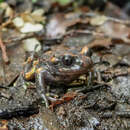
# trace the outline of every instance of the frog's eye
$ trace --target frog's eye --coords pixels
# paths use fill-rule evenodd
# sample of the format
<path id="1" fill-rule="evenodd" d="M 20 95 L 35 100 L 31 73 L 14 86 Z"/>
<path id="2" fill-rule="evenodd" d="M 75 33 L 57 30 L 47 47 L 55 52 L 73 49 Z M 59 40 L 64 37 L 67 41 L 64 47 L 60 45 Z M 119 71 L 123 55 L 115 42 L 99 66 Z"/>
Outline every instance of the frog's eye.
<path id="1" fill-rule="evenodd" d="M 74 57 L 70 55 L 64 55 L 62 58 L 62 60 L 63 64 L 67 66 L 71 66 L 72 65 L 74 61 Z"/>

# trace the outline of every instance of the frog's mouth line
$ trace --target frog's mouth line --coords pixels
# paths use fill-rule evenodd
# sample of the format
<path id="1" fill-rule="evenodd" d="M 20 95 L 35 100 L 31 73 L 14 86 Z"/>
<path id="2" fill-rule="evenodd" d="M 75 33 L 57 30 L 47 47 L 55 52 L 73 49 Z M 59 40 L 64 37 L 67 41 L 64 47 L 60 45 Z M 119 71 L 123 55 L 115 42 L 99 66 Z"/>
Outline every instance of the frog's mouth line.
<path id="1" fill-rule="evenodd" d="M 77 70 L 78 69 L 73 70 L 69 69 L 68 70 L 62 69 L 59 70 L 60 73 L 64 75 L 69 75 L 67 76 L 72 75 L 78 75 L 87 74 L 89 70 L 88 67 L 86 67 L 82 68 Z"/>

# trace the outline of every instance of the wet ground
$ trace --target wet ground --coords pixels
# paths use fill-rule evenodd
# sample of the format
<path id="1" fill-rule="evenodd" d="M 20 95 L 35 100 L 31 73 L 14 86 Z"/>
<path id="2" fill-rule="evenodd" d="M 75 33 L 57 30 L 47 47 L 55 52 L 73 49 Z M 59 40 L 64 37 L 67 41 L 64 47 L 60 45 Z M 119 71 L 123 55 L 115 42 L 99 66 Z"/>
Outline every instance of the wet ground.
<path id="1" fill-rule="evenodd" d="M 17 7 L 13 11 L 19 12 L 18 16 L 25 22 L 23 23 L 29 22 L 35 26 L 40 23 L 43 29 L 35 32 L 27 32 L 29 28 L 25 32 L 21 32 L 21 28 L 12 23 L 2 30 L 2 35 L 7 51 L 7 55 L 9 58 L 9 63 L 5 63 L 1 50 L 0 53 L 0 129 L 7 130 L 82 130 L 130 130 L 130 45 L 130 27 L 129 29 L 130 22 L 126 20 L 122 21 L 118 19 L 111 19 L 111 17 L 106 17 L 85 8 L 72 7 L 72 5 L 66 5 L 69 7 L 64 11 L 65 7 L 56 3 L 56 5 L 49 2 L 38 1 L 34 4 L 29 1 L 19 2 L 18 3 L 14 0 L 7 1 L 11 7 Z M 44 101 L 41 101 L 36 89 L 36 79 L 25 80 L 24 76 L 24 66 L 29 56 L 36 56 L 44 59 L 43 62 L 45 62 L 57 53 L 62 55 L 67 50 L 72 51 L 77 55 L 86 44 L 92 50 L 92 54 L 91 58 L 93 63 L 92 68 L 88 71 L 87 75 L 81 75 L 80 78 L 71 84 L 58 85 L 54 84 L 47 84 L 47 95 L 52 95 L 50 96 L 63 100 L 59 102 L 51 102 L 49 108 L 45 107 Z M 112 9 L 107 7 L 106 12 L 108 16 L 112 15 L 119 18 L 128 17 L 129 14 L 122 15 L 114 12 L 113 14 L 110 13 Z M 33 9 L 37 11 L 40 7 L 44 8 L 45 14 L 37 15 L 32 17 L 32 13 Z M 39 41 L 40 50 L 36 53 L 32 42 Z M 35 38 L 29 42 L 30 46 L 25 45 L 25 40 L 31 37 Z M 4 22 L 6 18 L 0 11 L 0 16 L 4 16 L 0 22 Z M 25 9 L 25 4 L 28 10 L 32 10 L 28 13 L 23 13 Z M 114 6 L 110 5 L 108 6 L 112 7 Z M 118 12 L 117 9 L 113 8 Z M 32 49 L 30 53 L 30 48 Z"/>
<path id="2" fill-rule="evenodd" d="M 27 130 L 31 129 L 38 130 L 45 129 L 52 130 L 56 130 L 65 129 L 70 130 L 74 129 L 79 130 L 96 130 L 94 129 L 101 130 L 126 130 L 130 129 L 130 99 L 129 64 L 130 66 L 129 59 L 129 55 L 126 55 L 130 48 L 124 45 L 116 45 L 107 50 L 105 49 L 100 50 L 100 54 L 98 50 L 93 50 L 93 54 L 92 57 L 94 64 L 93 68 L 95 73 L 95 78 L 89 85 L 86 83 L 82 85 L 75 86 L 66 90 L 72 92 L 76 89 L 78 91 L 77 96 L 72 100 L 68 102 L 63 103 L 54 107 L 53 111 L 47 108 L 45 108 L 44 104 L 39 104 L 39 100 L 38 96 L 36 92 L 35 83 L 31 82 L 24 81 L 20 75 L 16 80 L 14 86 L 7 88 L 1 88 L 0 109 L 0 119 L 8 119 L 8 129 L 12 130 L 16 129 L 17 130 Z M 66 40 L 66 41 L 62 43 L 70 47 L 76 47 L 80 40 L 81 49 L 83 45 L 84 47 L 84 43 L 88 42 L 88 38 L 82 36 L 82 41 L 79 37 L 74 37 Z M 62 96 L 64 93 L 61 87 L 59 88 L 52 88 L 52 92 L 58 91 Z M 123 51 L 125 47 L 125 52 Z"/>

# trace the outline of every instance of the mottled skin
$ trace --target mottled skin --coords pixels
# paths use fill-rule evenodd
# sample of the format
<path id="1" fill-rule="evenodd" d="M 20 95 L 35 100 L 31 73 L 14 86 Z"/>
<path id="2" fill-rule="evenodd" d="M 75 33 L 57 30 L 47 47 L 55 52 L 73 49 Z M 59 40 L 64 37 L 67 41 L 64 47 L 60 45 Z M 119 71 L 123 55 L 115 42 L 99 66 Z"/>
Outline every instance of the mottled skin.
<path id="1" fill-rule="evenodd" d="M 29 80 L 34 76 L 35 76 L 36 84 L 36 88 L 38 93 L 45 102 L 46 106 L 48 106 L 48 100 L 46 96 L 46 85 L 52 85 L 50 84 L 56 85 L 65 84 L 65 85 L 70 83 L 75 80 L 79 78 L 78 77 L 84 74 L 87 74 L 90 69 L 92 66 L 92 61 L 90 57 L 75 51 L 75 52 L 65 49 L 62 51 L 61 49 L 56 51 L 55 50 L 54 54 L 50 54 L 50 53 L 44 55 L 36 59 L 38 60 L 35 64 L 33 60 L 25 65 L 28 66 L 30 66 L 34 68 L 31 70 L 25 69 L 25 75 L 24 73 L 25 79 Z M 33 66 L 28 64 L 32 64 L 32 63 L 34 64 Z M 24 68 L 29 68 L 30 67 L 26 67 Z M 48 54 L 50 55 L 48 57 Z M 33 70 L 33 73 L 32 71 Z"/>

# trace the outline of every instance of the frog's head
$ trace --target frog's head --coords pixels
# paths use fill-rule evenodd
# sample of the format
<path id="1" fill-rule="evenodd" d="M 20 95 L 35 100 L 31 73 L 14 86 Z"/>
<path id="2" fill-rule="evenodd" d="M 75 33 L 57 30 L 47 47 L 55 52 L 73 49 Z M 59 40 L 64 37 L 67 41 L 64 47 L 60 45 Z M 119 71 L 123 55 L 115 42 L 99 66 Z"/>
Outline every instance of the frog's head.
<path id="1" fill-rule="evenodd" d="M 64 54 L 63 54 L 59 56 L 52 57 L 51 61 L 55 68 L 57 68 L 57 70 L 59 73 L 63 73 L 62 74 L 67 76 L 68 74 L 68 76 L 71 75 L 80 75 L 85 74 L 89 71 L 92 66 L 92 61 L 90 57 L 91 56 L 85 55 L 82 53 L 76 54 L 70 53 L 66 53 Z"/>

